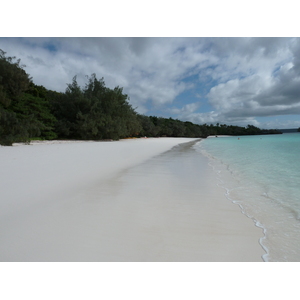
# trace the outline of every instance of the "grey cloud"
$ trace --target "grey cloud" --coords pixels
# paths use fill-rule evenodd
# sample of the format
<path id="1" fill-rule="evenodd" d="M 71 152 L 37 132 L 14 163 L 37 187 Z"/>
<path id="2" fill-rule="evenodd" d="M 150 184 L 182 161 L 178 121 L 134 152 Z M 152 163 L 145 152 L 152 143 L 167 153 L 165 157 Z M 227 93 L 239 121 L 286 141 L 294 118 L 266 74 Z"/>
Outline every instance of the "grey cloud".
<path id="1" fill-rule="evenodd" d="M 220 57 L 228 57 L 229 55 L 236 54 L 250 59 L 255 56 L 259 53 L 265 56 L 276 56 L 282 49 L 286 47 L 290 40 L 289 38 L 266 37 L 267 38 L 257 37 L 248 37 L 246 38 L 209 38 L 208 40 L 211 46 L 211 52 Z"/>
<path id="2" fill-rule="evenodd" d="M 290 81 L 292 82 L 284 83 L 280 83 L 265 91 L 257 97 L 253 99 L 262 105 L 262 106 L 279 105 L 277 104 L 291 105 L 296 103 L 300 103 L 300 78 L 295 78 L 297 79 Z"/>
<path id="3" fill-rule="evenodd" d="M 46 65 L 45 61 L 38 57 L 33 57 L 32 55 L 28 55 L 27 57 L 31 65 L 40 66 L 47 66 L 47 63 Z"/>

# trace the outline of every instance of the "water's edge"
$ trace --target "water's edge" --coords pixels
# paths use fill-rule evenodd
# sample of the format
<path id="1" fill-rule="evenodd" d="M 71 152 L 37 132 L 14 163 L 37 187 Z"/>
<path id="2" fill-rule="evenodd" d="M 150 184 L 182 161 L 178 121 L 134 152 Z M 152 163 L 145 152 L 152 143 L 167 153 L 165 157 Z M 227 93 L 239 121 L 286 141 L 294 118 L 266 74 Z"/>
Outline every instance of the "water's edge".
<path id="1" fill-rule="evenodd" d="M 224 196 L 232 203 L 239 206 L 241 213 L 253 221 L 254 225 L 262 230 L 263 235 L 258 241 L 259 244 L 266 253 L 261 256 L 261 257 L 264 262 L 268 262 L 269 253 L 269 249 L 265 246 L 263 242 L 266 238 L 266 228 L 257 220 L 253 217 L 248 214 L 242 204 L 230 197 L 230 189 L 224 186 L 225 182 L 221 179 L 221 171 L 216 169 L 216 168 L 213 163 L 213 159 L 211 155 L 202 148 L 197 146 L 199 146 L 201 142 L 202 141 L 199 141 L 193 145 L 192 148 L 204 156 L 208 159 L 208 164 L 211 168 L 216 176 L 217 180 L 221 183 L 216 184 L 225 190 Z"/>

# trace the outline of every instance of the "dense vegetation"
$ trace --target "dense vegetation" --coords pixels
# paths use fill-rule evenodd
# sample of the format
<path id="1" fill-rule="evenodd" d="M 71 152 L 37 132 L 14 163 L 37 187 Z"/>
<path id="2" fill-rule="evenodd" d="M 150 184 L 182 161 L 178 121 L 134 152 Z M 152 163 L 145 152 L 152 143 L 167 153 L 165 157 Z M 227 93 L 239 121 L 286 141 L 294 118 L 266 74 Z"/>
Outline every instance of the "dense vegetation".
<path id="1" fill-rule="evenodd" d="M 300 126 L 297 131 L 300 132 Z"/>
<path id="2" fill-rule="evenodd" d="M 262 130 L 251 125 L 245 127 L 221 125 L 200 125 L 168 118 L 140 115 L 129 105 L 129 98 L 119 86 L 112 89 L 106 87 L 102 77 L 99 81 L 94 73 L 87 79 L 87 83 L 84 88 L 79 87 L 75 76 L 72 83 L 68 84 L 65 92 L 61 93 L 49 90 L 42 86 L 35 85 L 18 60 L 14 57 L 7 57 L 5 52 L 0 49 L 0 145 L 11 145 L 15 142 L 24 142 L 28 143 L 33 139 L 72 139 L 95 140 L 111 139 L 115 140 L 128 137 L 140 137 L 144 136 L 155 137 L 165 136 L 172 137 L 206 137 L 210 135 L 243 135 L 279 133 L 275 130 Z"/>
<path id="3" fill-rule="evenodd" d="M 116 139 L 137 135 L 141 129 L 137 114 L 130 105 L 127 100 L 128 96 L 122 93 L 122 88 L 118 87 L 112 89 L 106 88 L 103 79 L 98 80 L 95 74 L 88 78 L 88 82 L 83 89 L 79 87 L 74 76 L 72 84 L 68 84 L 65 93 L 50 93 L 48 100 L 51 106 L 53 115 L 56 117 L 57 121 L 55 125 L 55 132 L 59 138 L 76 139 L 91 139 L 95 140 L 106 139 Z"/>

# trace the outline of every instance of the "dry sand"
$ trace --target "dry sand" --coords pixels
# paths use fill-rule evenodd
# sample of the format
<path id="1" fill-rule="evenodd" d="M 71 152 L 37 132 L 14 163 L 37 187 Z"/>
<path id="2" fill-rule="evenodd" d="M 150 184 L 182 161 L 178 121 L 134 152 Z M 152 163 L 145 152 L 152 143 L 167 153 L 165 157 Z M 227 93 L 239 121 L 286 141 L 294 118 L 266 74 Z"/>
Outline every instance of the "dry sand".
<path id="1" fill-rule="evenodd" d="M 206 158 L 195 151 L 190 147 L 198 140 L 182 138 L 160 138 L 154 139 L 124 140 L 116 142 L 94 142 L 21 145 L 10 147 L 0 147 L 0 261 L 175 261 L 262 261 L 263 250 L 259 244 L 259 240 L 263 235 L 262 230 L 256 227 L 252 221 L 240 212 L 240 208 L 226 199 L 224 190 L 220 188 Z"/>

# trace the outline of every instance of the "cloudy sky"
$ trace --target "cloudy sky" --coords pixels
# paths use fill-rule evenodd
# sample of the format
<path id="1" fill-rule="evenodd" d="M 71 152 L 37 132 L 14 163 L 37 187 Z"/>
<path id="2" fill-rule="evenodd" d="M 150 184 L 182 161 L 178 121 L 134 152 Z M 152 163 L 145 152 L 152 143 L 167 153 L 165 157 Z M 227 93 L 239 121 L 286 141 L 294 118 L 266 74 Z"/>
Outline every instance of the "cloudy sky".
<path id="1" fill-rule="evenodd" d="M 79 83 L 83 86 L 86 81 L 85 76 L 96 72 L 98 78 L 103 77 L 107 87 L 121 86 L 130 98 L 130 102 L 137 112 L 147 115 L 153 115 L 191 121 L 195 123 L 224 123 L 244 126 L 251 124 L 263 128 L 293 128 L 300 127 L 300 38 L 249 38 L 211 38 L 207 37 L 199 38 L 156 37 L 137 38 L 116 37 L 92 38 L 30 38 L 2 37 L 0 41 L 0 48 L 10 56 L 15 56 L 21 59 L 21 64 L 26 65 L 25 70 L 33 79 L 34 83 L 55 91 L 65 91 L 67 85 L 76 74 Z"/>

